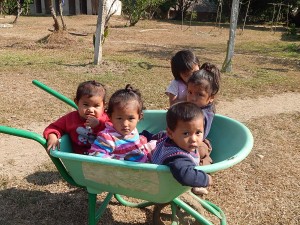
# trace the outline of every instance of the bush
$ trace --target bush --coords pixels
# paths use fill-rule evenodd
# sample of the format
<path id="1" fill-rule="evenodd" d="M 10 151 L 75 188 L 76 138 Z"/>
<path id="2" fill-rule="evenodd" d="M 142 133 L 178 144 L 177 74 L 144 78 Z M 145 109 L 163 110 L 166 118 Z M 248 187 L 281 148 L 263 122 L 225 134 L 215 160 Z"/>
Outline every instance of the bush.
<path id="1" fill-rule="evenodd" d="M 0 9 L 2 14 L 7 15 L 13 15 L 17 13 L 18 5 L 16 0 L 5 0 L 7 1 L 3 1 L 0 5 Z M 34 2 L 31 0 L 20 0 L 21 7 L 23 8 L 23 12 L 28 13 L 29 4 L 31 4 Z M 0 1 L 1 3 L 1 0 Z"/>
<path id="2" fill-rule="evenodd" d="M 130 26 L 134 26 L 141 18 L 145 16 L 147 9 L 155 7 L 159 5 L 163 0 L 122 0 L 122 9 L 123 13 L 129 17 L 129 20 Z"/>
<path id="3" fill-rule="evenodd" d="M 288 34 L 294 36 L 298 35 L 297 34 L 297 29 L 295 24 L 293 23 L 291 24 L 290 25 L 288 29 Z"/>

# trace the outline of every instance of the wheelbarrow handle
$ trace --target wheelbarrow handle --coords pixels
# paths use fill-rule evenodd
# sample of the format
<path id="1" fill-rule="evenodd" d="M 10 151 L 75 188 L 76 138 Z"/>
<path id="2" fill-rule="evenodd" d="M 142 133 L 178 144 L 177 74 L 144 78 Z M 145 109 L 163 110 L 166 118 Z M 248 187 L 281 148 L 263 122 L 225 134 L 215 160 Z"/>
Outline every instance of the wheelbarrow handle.
<path id="1" fill-rule="evenodd" d="M 11 135 L 25 138 L 34 140 L 41 144 L 45 149 L 47 145 L 47 142 L 45 138 L 44 138 L 40 135 L 36 133 L 21 129 L 13 128 L 5 126 L 0 126 L 0 133 L 3 133 Z"/>
<path id="2" fill-rule="evenodd" d="M 8 127 L 6 126 L 0 126 L 0 133 L 16 136 L 29 139 L 36 141 L 42 145 L 45 149 L 47 146 L 47 141 L 45 138 L 38 134 L 34 132 L 31 132 L 26 130 Z M 78 185 L 69 174 L 62 163 L 58 158 L 53 157 L 50 155 L 49 155 L 52 161 L 55 165 L 62 177 L 70 184 L 79 187 L 83 187 L 79 185 Z"/>
<path id="3" fill-rule="evenodd" d="M 74 101 L 73 101 L 67 97 L 56 91 L 50 88 L 44 84 L 40 82 L 37 80 L 33 80 L 32 83 L 38 87 L 52 95 L 62 101 L 66 103 L 72 107 L 76 109 L 78 109 L 78 108 Z"/>

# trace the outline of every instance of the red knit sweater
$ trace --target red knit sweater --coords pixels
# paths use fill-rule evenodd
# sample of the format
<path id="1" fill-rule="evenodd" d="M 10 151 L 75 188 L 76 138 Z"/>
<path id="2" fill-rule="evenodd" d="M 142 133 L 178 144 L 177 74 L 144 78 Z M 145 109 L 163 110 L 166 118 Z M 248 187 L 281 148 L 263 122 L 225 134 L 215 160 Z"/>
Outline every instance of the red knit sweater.
<path id="1" fill-rule="evenodd" d="M 100 123 L 96 128 L 92 129 L 84 125 L 85 121 L 84 119 L 80 117 L 78 111 L 74 111 L 63 116 L 56 121 L 52 123 L 44 129 L 43 135 L 47 140 L 49 134 L 52 133 L 56 134 L 58 138 L 65 134 L 69 135 L 71 140 L 73 152 L 80 154 L 87 154 L 87 152 L 90 148 L 96 137 L 97 133 L 105 128 L 105 122 L 110 120 L 105 112 L 99 119 Z"/>

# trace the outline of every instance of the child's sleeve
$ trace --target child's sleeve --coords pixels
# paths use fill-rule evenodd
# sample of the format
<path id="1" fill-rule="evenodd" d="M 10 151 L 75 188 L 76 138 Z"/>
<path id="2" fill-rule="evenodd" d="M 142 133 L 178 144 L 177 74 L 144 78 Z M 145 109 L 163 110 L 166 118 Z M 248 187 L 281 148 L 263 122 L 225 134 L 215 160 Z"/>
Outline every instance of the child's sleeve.
<path id="1" fill-rule="evenodd" d="M 115 147 L 115 144 L 111 136 L 110 135 L 103 132 L 99 132 L 96 139 L 95 140 L 88 151 L 89 155 L 100 157 L 109 157 L 110 155 L 113 151 Z"/>
<path id="2" fill-rule="evenodd" d="M 60 118 L 56 121 L 52 123 L 47 127 L 45 129 L 43 133 L 44 138 L 47 139 L 48 139 L 49 134 L 54 133 L 59 138 L 65 133 L 66 129 L 66 116 L 68 115 L 66 115 Z"/>
<path id="3" fill-rule="evenodd" d="M 142 145 L 144 150 L 143 151 L 147 158 L 146 162 L 150 162 L 152 153 L 156 147 L 157 140 L 152 140 L 148 141 L 147 138 L 142 135 L 140 135 L 140 142 Z"/>
<path id="4" fill-rule="evenodd" d="M 178 82 L 176 80 L 172 80 L 168 87 L 167 88 L 165 92 L 168 96 L 168 94 L 173 94 L 175 96 L 179 95 L 178 94 L 178 90 L 179 90 L 178 86 Z"/>
<path id="5" fill-rule="evenodd" d="M 195 168 L 195 165 L 189 157 L 182 155 L 177 155 L 179 156 L 170 157 L 167 162 L 163 163 L 170 167 L 170 170 L 172 174 L 177 181 L 183 185 L 187 186 L 196 187 L 207 187 L 209 183 L 209 179 L 208 175 L 204 172 Z"/>

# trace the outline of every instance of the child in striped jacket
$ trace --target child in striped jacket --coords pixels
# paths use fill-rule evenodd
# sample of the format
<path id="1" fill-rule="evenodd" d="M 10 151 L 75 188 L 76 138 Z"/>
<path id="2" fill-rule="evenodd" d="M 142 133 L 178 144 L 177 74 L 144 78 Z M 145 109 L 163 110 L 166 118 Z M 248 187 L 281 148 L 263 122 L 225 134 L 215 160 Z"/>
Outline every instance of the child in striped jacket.
<path id="1" fill-rule="evenodd" d="M 89 151 L 89 155 L 107 158 L 138 162 L 148 162 L 148 156 L 151 150 L 155 148 L 156 141 L 152 141 L 148 143 L 146 138 L 138 133 L 136 126 L 139 121 L 143 116 L 142 109 L 143 111 L 143 103 L 140 92 L 128 84 L 125 89 L 121 89 L 115 92 L 111 97 L 108 104 L 107 114 L 111 122 L 107 122 L 104 130 L 98 133 L 96 138 Z"/>

